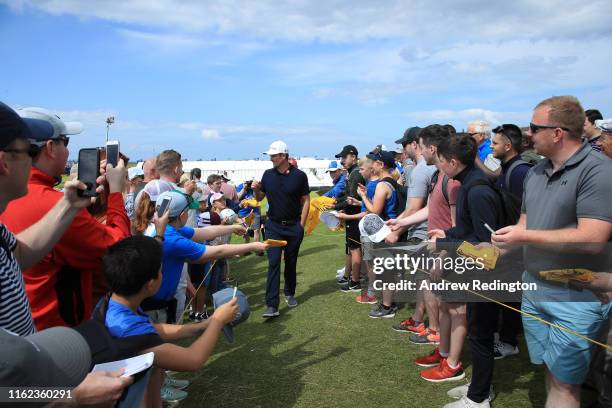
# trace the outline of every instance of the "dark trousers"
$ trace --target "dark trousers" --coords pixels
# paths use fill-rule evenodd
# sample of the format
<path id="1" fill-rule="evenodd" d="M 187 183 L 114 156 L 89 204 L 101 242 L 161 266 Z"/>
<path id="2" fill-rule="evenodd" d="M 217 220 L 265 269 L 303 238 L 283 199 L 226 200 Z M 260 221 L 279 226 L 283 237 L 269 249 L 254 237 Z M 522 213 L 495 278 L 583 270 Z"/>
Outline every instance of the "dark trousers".
<path id="1" fill-rule="evenodd" d="M 471 349 L 473 370 L 471 383 L 468 392 L 467 397 L 473 401 L 478 403 L 482 402 L 489 396 L 490 386 L 492 382 L 494 363 L 494 334 L 498 326 L 499 314 L 499 306 L 491 302 L 473 302 L 467 304 L 467 312 L 469 343 Z"/>
<path id="2" fill-rule="evenodd" d="M 279 304 L 280 278 L 281 255 L 284 251 L 285 266 L 284 273 L 284 292 L 285 296 L 294 296 L 296 288 L 296 267 L 299 250 L 304 234 L 304 228 L 298 223 L 290 225 L 283 225 L 268 219 L 265 224 L 266 234 L 266 239 L 287 240 L 287 244 L 284 248 L 276 247 L 268 248 L 267 253 L 269 264 L 266 288 L 266 305 L 278 308 Z"/>
<path id="3" fill-rule="evenodd" d="M 505 307 L 500 307 L 501 311 L 501 327 L 499 332 L 500 336 L 500 341 L 511 345 L 515 347 L 518 346 L 518 335 L 522 329 L 522 318 L 521 314 Z M 507 304 L 521 311 L 521 302 L 512 302 Z"/>

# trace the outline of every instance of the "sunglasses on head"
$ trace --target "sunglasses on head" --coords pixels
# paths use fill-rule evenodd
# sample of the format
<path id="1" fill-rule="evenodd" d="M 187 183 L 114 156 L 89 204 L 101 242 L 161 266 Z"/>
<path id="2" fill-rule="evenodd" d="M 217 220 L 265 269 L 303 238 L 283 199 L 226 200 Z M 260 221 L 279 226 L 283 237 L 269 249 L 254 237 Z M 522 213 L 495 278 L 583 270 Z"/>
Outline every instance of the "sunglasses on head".
<path id="1" fill-rule="evenodd" d="M 547 125 L 537 125 L 533 123 L 530 123 L 529 126 L 531 134 L 536 134 L 539 130 L 544 129 L 554 129 L 558 128 L 568 132 L 571 131 L 567 128 L 559 126 Z"/>

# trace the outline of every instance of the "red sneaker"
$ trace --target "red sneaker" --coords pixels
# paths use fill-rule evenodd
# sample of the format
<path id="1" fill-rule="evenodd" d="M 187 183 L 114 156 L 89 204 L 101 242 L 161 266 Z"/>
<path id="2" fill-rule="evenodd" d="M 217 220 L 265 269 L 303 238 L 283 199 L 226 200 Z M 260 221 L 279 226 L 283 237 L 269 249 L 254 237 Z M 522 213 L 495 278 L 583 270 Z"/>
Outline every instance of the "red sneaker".
<path id="1" fill-rule="evenodd" d="M 437 383 L 442 382 L 457 381 L 462 379 L 466 376 L 460 361 L 455 369 L 450 368 L 448 364 L 446 359 L 442 359 L 439 365 L 435 367 L 430 368 L 421 372 L 420 376 L 427 381 Z"/>
<path id="2" fill-rule="evenodd" d="M 357 296 L 356 299 L 357 302 L 363 304 L 376 304 L 377 300 L 376 296 L 372 295 L 371 296 L 366 293 L 367 294 L 362 294 Z"/>
<path id="3" fill-rule="evenodd" d="M 439 348 L 435 348 L 430 354 L 425 356 L 416 358 L 415 362 L 418 366 L 425 367 L 435 367 L 439 365 L 443 358 L 440 354 Z"/>

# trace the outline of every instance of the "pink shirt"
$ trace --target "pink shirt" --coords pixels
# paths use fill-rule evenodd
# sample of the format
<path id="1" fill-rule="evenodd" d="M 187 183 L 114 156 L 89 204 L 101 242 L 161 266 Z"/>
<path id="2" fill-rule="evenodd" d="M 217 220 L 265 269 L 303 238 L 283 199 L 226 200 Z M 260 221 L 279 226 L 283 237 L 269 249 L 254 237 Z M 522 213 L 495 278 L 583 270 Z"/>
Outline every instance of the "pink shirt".
<path id="1" fill-rule="evenodd" d="M 442 190 L 443 173 L 440 171 L 436 184 L 429 196 L 428 205 L 428 230 L 439 229 L 446 230 L 452 227 L 452 223 L 450 205 L 456 205 L 456 201 L 461 184 L 460 182 L 452 179 L 448 179 L 447 189 L 449 201 L 447 202 Z"/>

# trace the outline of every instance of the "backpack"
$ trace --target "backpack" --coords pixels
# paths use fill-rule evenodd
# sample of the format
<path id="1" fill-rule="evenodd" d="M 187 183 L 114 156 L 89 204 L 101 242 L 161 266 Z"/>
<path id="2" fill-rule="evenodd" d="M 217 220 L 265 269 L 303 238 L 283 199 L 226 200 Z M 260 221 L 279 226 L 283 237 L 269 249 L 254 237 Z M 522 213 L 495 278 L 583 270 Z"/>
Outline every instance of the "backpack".
<path id="1" fill-rule="evenodd" d="M 381 181 L 389 183 L 394 189 L 396 193 L 396 211 L 398 216 L 404 211 L 406 207 L 407 195 L 407 187 L 399 185 L 396 180 L 391 177 L 384 177 Z"/>
<path id="2" fill-rule="evenodd" d="M 448 176 L 444 174 L 443 176 L 442 183 L 442 193 L 446 201 L 450 208 L 450 203 L 448 190 L 448 186 L 449 178 Z M 429 194 L 431 194 L 431 192 L 435 186 L 438 180 L 439 174 L 440 176 L 440 171 L 436 170 L 432 176 L 430 185 L 430 189 Z"/>
<path id="3" fill-rule="evenodd" d="M 521 159 L 518 159 L 510 165 L 505 175 L 505 188 L 510 191 L 510 184 L 511 174 L 514 169 L 520 165 L 529 165 L 529 167 L 533 167 L 533 164 L 532 164 Z"/>
<path id="4" fill-rule="evenodd" d="M 481 185 L 488 186 L 495 191 L 500 200 L 502 211 L 502 224 L 499 228 L 511 225 L 515 225 L 518 221 L 521 213 L 521 199 L 517 197 L 509 191 L 504 189 L 500 189 L 495 185 L 489 181 L 485 180 L 479 180 L 470 186 L 470 188 Z M 469 211 L 468 201 L 469 189 L 464 196 L 463 208 Z"/>

